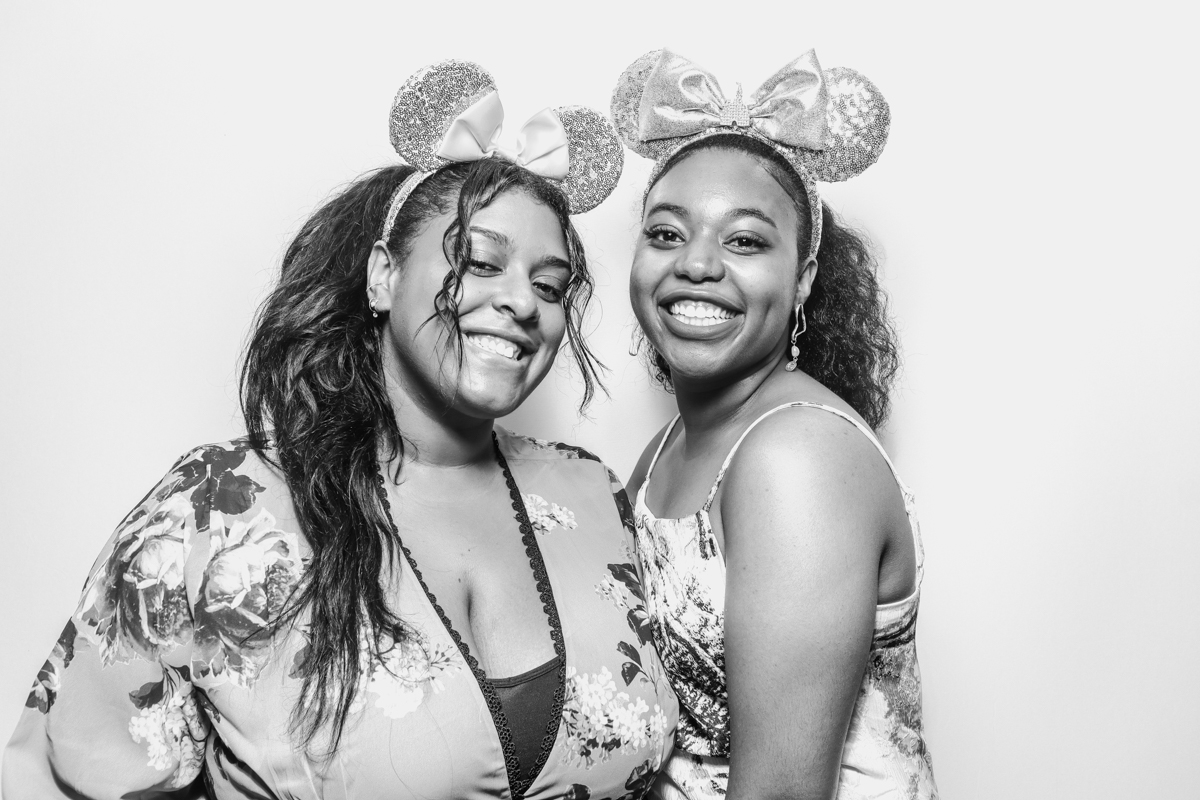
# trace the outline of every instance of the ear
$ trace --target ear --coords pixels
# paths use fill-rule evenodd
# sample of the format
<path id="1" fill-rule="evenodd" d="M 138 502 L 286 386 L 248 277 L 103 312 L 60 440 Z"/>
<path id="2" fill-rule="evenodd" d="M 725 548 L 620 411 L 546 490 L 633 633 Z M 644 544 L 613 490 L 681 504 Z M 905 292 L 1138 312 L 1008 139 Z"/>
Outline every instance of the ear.
<path id="1" fill-rule="evenodd" d="M 368 303 L 374 298 L 376 311 L 382 312 L 391 310 L 392 298 L 395 280 L 398 273 L 398 266 L 387 248 L 382 241 L 377 241 L 373 246 L 368 260 L 367 293 Z"/>
<path id="2" fill-rule="evenodd" d="M 811 258 L 801 266 L 798 271 L 798 283 L 795 300 L 797 305 L 806 303 L 811 293 L 813 284 L 818 271 L 818 265 L 815 258 Z"/>

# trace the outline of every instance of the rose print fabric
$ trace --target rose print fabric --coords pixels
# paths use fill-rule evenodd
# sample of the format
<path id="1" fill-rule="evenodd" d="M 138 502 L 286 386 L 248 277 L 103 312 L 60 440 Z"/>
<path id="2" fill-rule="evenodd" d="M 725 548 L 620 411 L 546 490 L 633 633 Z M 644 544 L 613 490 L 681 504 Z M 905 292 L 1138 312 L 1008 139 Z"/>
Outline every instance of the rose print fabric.
<path id="1" fill-rule="evenodd" d="M 633 564 L 633 514 L 619 481 L 600 462 L 583 450 L 497 431 L 497 443 L 520 493 L 531 526 L 524 535 L 513 517 L 496 520 L 497 535 L 523 536 L 531 559 L 530 585 L 541 579 L 551 637 L 560 634 L 565 658 L 554 703 L 558 726 L 545 738 L 534 771 L 511 780 L 507 721 L 490 708 L 481 670 L 431 603 L 414 561 L 402 560 L 394 586 L 395 603 L 409 627 L 364 673 L 340 747 L 332 756 L 304 751 L 288 728 L 300 684 L 294 670 L 307 645 L 304 618 L 272 636 L 264 632 L 304 577 L 309 552 L 281 477 L 242 441 L 201 447 L 185 456 L 119 526 L 93 567 L 78 607 L 34 681 L 21 721 L 3 757 L 4 799 L 185 797 L 232 798 L 559 798 L 627 800 L 644 797 L 671 749 L 678 706 L 653 648 L 639 575 Z"/>
<path id="2" fill-rule="evenodd" d="M 810 407 L 830 412 L 857 426 L 877 447 L 895 474 L 894 466 L 873 434 L 856 420 L 837 409 L 817 404 L 797 402 L 780 406 L 759 417 L 738 440 L 724 462 L 704 504 L 695 515 L 680 519 L 658 519 L 647 508 L 645 498 L 654 465 L 678 418 L 668 427 L 638 494 L 635 518 L 638 552 L 642 564 L 648 625 L 680 704 L 677 749 L 656 785 L 656 794 L 666 800 L 703 800 L 724 797 L 728 781 L 730 721 L 724 665 L 725 564 L 707 514 L 725 473 L 745 435 L 764 418 L 785 408 Z M 877 607 L 872 647 L 843 750 L 837 800 L 884 798 L 899 800 L 929 800 L 937 798 L 930 757 L 922 737 L 920 675 L 916 657 L 915 632 L 924 557 L 913 496 L 897 476 L 911 525 L 917 557 L 916 589 L 907 599 Z"/>

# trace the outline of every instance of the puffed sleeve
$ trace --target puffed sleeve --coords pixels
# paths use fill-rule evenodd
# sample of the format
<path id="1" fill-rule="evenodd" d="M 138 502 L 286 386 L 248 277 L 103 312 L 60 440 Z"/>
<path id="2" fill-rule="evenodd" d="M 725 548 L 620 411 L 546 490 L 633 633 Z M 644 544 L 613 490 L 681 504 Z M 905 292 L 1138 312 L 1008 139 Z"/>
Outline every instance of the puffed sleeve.
<path id="1" fill-rule="evenodd" d="M 117 528 L 91 570 L 80 603 L 36 678 L 18 726 L 3 756 L 3 800 L 44 800 L 48 798 L 95 798 L 204 797 L 202 769 L 210 725 L 190 673 L 194 628 L 193 605 L 204 573 L 207 548 L 203 533 L 216 513 L 212 500 L 223 492 L 226 503 L 249 505 L 254 487 L 219 486 L 220 473 L 212 470 L 212 455 L 228 452 L 211 446 L 186 454 Z"/>

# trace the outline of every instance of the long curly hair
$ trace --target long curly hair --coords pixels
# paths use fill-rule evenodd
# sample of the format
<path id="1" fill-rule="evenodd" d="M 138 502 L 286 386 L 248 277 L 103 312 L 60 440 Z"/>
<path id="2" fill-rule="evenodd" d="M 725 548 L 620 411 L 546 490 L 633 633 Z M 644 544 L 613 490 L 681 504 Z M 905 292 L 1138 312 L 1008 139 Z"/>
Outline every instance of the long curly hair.
<path id="1" fill-rule="evenodd" d="M 304 683 L 292 716 L 292 728 L 310 748 L 319 733 L 328 732 L 328 753 L 337 750 L 352 702 L 373 662 L 406 636 L 399 611 L 389 599 L 399 542 L 383 502 L 381 462 L 399 465 L 405 447 L 402 429 L 389 400 L 382 369 L 382 340 L 387 314 L 374 318 L 367 302 L 367 264 L 395 190 L 413 168 L 401 166 L 380 169 L 356 180 L 325 203 L 307 220 L 284 253 L 279 281 L 259 309 L 240 373 L 241 406 L 251 445 L 263 459 L 281 469 L 300 525 L 313 551 L 304 580 L 272 627 L 276 631 L 306 615 L 308 644 L 295 669 Z M 434 217 L 455 212 L 443 244 L 451 266 L 434 301 L 435 314 L 450 328 L 462 356 L 457 304 L 465 265 L 470 257 L 470 219 L 507 191 L 522 191 L 555 213 L 565 237 L 573 276 L 563 299 L 569 347 L 584 378 L 584 408 L 598 386 L 597 363 L 580 334 L 582 319 L 593 288 L 580 239 L 570 221 L 563 193 L 537 175 L 500 159 L 485 160 L 444 166 L 422 182 L 403 205 L 385 246 L 401 265 L 409 255 L 414 239 Z"/>
<path id="2" fill-rule="evenodd" d="M 805 310 L 807 329 L 802 339 L 796 366 L 844 399 L 873 429 L 885 424 L 890 410 L 889 392 L 900 366 L 897 338 L 887 312 L 887 299 L 876 277 L 877 266 L 865 237 L 847 226 L 825 205 L 822 210 L 822 234 L 817 256 L 819 268 Z M 808 253 L 811 231 L 808 197 L 798 174 L 775 149 L 748 136 L 731 134 L 706 137 L 674 154 L 657 174 L 646 193 L 673 168 L 695 153 L 712 149 L 738 150 L 757 159 L 791 198 L 799 218 L 798 253 Z M 641 333 L 638 342 L 653 378 L 667 390 L 672 391 L 670 367 Z M 796 320 L 789 318 L 789 331 Z"/>

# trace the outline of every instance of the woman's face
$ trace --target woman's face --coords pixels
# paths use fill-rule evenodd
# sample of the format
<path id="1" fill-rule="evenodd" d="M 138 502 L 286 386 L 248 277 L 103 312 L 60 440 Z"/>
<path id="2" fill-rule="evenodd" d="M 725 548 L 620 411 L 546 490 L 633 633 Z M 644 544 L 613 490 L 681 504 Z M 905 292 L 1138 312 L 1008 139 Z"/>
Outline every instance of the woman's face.
<path id="1" fill-rule="evenodd" d="M 755 157 L 736 150 L 707 149 L 692 154 L 664 175 L 649 193 L 632 267 L 630 289 L 633 309 L 649 341 L 668 363 L 675 386 L 732 382 L 758 369 L 772 369 L 786 353 L 789 319 L 798 299 L 806 296 L 811 277 L 801 289 L 798 280 L 798 217 L 792 200 Z"/>
<path id="2" fill-rule="evenodd" d="M 470 418 L 491 419 L 510 413 L 533 391 L 550 369 L 567 327 L 562 298 L 572 277 L 564 233 L 553 211 L 521 191 L 508 191 L 474 214 L 470 221 L 471 257 L 463 272 L 458 321 L 463 341 L 461 362 L 452 330 L 435 312 L 434 300 L 451 268 L 444 247 L 444 236 L 453 219 L 452 212 L 435 218 L 415 237 L 410 254 L 402 265 L 386 268 L 383 279 L 388 297 L 378 296 L 377 307 L 391 311 L 385 331 L 384 368 L 413 400 L 436 410 L 451 410 Z M 377 249 L 370 282 L 381 280 L 376 275 Z"/>

